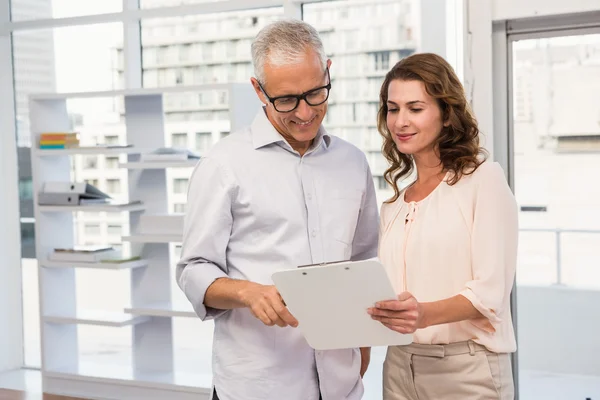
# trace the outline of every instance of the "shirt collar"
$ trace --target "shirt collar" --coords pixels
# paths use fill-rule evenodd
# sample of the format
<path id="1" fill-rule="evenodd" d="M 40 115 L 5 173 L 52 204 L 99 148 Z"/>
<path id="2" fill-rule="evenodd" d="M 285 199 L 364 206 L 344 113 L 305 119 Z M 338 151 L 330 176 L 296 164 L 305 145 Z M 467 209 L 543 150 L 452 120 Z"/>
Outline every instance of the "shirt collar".
<path id="1" fill-rule="evenodd" d="M 251 125 L 251 129 L 253 144 L 255 149 L 258 149 L 274 143 L 287 143 L 278 131 L 274 127 L 267 117 L 263 106 L 257 114 Z M 315 138 L 311 148 L 315 148 L 320 145 L 320 142 L 323 142 L 325 148 L 329 147 L 331 140 L 330 135 L 326 132 L 325 128 L 321 125 Z"/>

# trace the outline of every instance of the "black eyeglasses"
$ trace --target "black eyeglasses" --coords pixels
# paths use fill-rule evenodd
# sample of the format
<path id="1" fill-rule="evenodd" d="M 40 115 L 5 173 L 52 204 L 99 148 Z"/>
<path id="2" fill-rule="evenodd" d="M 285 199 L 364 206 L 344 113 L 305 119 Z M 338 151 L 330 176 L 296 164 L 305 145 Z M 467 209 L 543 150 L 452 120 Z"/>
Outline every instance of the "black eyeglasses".
<path id="1" fill-rule="evenodd" d="M 329 94 L 331 87 L 331 81 L 328 68 L 326 68 L 326 72 L 328 79 L 328 84 L 324 86 L 313 89 L 299 95 L 287 95 L 274 97 L 270 97 L 263 88 L 260 82 L 258 82 L 260 88 L 263 93 L 273 105 L 276 111 L 283 113 L 291 112 L 297 108 L 301 100 L 303 100 L 310 106 L 317 106 L 322 104 L 328 100 Z"/>

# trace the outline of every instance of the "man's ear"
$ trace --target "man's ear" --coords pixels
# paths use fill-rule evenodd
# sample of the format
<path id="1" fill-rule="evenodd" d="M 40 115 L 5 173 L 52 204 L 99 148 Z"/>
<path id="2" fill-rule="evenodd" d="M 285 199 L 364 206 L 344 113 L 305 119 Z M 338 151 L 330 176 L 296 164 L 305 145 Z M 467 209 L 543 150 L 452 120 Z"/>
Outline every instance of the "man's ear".
<path id="1" fill-rule="evenodd" d="M 329 59 L 327 61 L 327 68 L 329 69 L 331 67 L 332 61 L 333 60 Z"/>
<path id="2" fill-rule="evenodd" d="M 263 105 L 267 105 L 268 104 L 268 100 L 265 96 L 263 92 L 260 88 L 259 84 L 256 78 L 252 77 L 250 80 L 253 87 L 259 99 Z"/>

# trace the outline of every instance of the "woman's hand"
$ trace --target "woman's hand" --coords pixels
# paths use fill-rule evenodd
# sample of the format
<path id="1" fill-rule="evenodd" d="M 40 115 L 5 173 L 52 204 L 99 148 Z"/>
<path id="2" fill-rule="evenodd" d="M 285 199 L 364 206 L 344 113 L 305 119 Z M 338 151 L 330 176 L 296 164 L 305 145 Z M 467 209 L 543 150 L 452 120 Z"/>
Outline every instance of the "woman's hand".
<path id="1" fill-rule="evenodd" d="M 418 329 L 426 328 L 424 308 L 410 292 L 404 292 L 399 295 L 397 300 L 382 301 L 377 303 L 374 308 L 368 309 L 368 313 L 376 320 L 380 321 L 383 325 L 394 331 L 404 334 L 414 333 Z"/>

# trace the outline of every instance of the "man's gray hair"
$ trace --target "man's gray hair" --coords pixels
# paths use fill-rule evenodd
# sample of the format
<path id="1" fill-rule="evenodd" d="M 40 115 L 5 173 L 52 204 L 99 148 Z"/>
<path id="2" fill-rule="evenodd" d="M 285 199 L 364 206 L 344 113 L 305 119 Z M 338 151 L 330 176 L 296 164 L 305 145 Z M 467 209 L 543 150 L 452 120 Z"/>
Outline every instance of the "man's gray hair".
<path id="1" fill-rule="evenodd" d="M 290 65 L 300 64 L 306 61 L 304 57 L 306 53 L 307 49 L 312 49 L 319 56 L 324 71 L 326 67 L 327 59 L 321 39 L 315 28 L 305 22 L 297 20 L 281 20 L 268 25 L 258 33 L 251 46 L 252 59 L 255 77 L 261 83 L 265 84 L 264 67 L 267 63 L 273 66 Z"/>

